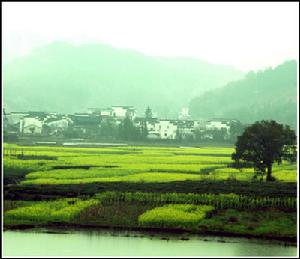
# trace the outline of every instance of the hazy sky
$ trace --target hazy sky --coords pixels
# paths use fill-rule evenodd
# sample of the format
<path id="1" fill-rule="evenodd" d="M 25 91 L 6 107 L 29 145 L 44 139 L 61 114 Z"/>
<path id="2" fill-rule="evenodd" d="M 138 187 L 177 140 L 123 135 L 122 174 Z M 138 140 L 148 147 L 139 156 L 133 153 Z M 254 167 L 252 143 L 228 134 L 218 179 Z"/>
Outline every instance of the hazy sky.
<path id="1" fill-rule="evenodd" d="M 6 62 L 17 56 L 25 54 L 34 48 L 54 41 L 61 40 L 76 44 L 100 42 L 123 48 L 131 48 L 145 53 L 149 55 L 170 56 L 182 56 L 199 58 L 213 63 L 232 65 L 242 70 L 254 70 L 276 65 L 288 59 L 298 59 L 299 53 L 299 3 L 261 3 L 257 2 L 249 3 L 231 3 L 171 2 L 142 2 L 138 3 L 130 2 L 123 3 L 115 2 L 19 2 L 3 2 L 2 6 L 3 52 Z"/>

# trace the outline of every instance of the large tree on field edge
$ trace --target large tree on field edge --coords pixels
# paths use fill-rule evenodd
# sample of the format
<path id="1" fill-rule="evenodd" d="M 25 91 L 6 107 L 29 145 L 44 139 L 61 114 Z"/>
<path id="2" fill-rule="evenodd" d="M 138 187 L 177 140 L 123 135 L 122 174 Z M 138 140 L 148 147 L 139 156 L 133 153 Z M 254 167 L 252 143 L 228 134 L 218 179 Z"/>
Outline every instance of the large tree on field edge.
<path id="1" fill-rule="evenodd" d="M 252 162 L 255 169 L 261 172 L 265 172 L 267 169 L 267 175 L 266 180 L 269 181 L 274 180 L 272 176 L 272 166 L 274 162 L 282 163 L 282 159 L 286 159 L 295 163 L 296 157 L 296 136 L 294 131 L 289 126 L 280 124 L 272 120 L 270 121 L 263 120 L 263 121 L 256 122 L 250 126 L 246 128 L 242 135 L 237 138 L 236 147 L 236 151 L 232 154 L 232 158 L 237 162 L 242 161 Z"/>

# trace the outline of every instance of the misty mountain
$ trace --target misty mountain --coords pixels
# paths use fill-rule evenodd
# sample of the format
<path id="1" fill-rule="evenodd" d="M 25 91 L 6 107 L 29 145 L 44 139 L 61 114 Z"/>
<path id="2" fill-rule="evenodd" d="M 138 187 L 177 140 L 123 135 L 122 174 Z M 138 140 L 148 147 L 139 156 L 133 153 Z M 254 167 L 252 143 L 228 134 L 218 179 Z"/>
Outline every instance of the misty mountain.
<path id="1" fill-rule="evenodd" d="M 54 111 L 67 113 L 83 111 L 91 107 L 103 108 L 113 105 L 134 105 L 142 115 L 148 105 L 160 116 L 175 116 L 183 106 L 187 106 L 192 97 L 197 96 L 205 91 L 220 87 L 230 81 L 241 78 L 243 74 L 232 67 L 212 64 L 197 59 L 187 58 L 169 58 L 148 56 L 132 50 L 114 48 L 103 44 L 90 44 L 75 46 L 61 42 L 57 42 L 34 50 L 29 54 L 4 65 L 3 71 L 4 101 L 4 107 L 9 111 L 24 110 L 47 111 Z"/>
<path id="2" fill-rule="evenodd" d="M 214 117 L 223 118 L 231 118 L 238 119 L 245 123 L 251 123 L 257 120 L 268 119 L 273 119 L 279 122 L 291 125 L 294 128 L 296 128 L 297 122 L 297 62 L 292 60 L 284 63 L 273 69 L 269 68 L 263 71 L 255 72 L 251 72 L 246 75 L 244 79 L 231 82 L 219 89 L 208 91 L 190 101 L 190 111 L 193 117 L 200 118 L 210 118 Z"/>

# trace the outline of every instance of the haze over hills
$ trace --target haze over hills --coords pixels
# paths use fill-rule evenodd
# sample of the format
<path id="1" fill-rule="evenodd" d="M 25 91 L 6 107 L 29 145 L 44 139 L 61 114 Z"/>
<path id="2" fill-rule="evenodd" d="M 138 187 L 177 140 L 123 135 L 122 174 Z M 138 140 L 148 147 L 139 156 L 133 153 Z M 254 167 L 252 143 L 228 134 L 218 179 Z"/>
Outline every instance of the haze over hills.
<path id="1" fill-rule="evenodd" d="M 244 79 L 231 82 L 221 88 L 209 91 L 193 99 L 190 103 L 190 111 L 193 117 L 198 118 L 210 118 L 214 117 L 223 118 L 233 118 L 238 119 L 242 122 L 247 123 L 251 123 L 257 120 L 268 119 L 273 119 L 279 122 L 291 125 L 294 128 L 296 128 L 297 122 L 297 62 L 293 60 L 284 63 L 273 69 L 269 68 L 255 73 L 251 72 L 246 75 Z"/>
<path id="2" fill-rule="evenodd" d="M 212 64 L 197 59 L 187 58 L 171 58 L 147 56 L 132 50 L 114 48 L 103 44 L 90 44 L 75 46 L 60 41 L 35 50 L 26 56 L 16 59 L 8 64 L 4 64 L 3 73 L 4 77 L 3 81 L 4 107 L 10 111 L 28 110 L 43 111 L 55 111 L 63 113 L 69 113 L 85 111 L 90 107 L 98 107 L 103 108 L 113 105 L 134 105 L 142 115 L 148 104 L 161 117 L 176 117 L 181 108 L 188 105 L 190 99 L 206 91 L 220 87 L 233 80 L 243 78 L 243 73 L 232 67 Z"/>

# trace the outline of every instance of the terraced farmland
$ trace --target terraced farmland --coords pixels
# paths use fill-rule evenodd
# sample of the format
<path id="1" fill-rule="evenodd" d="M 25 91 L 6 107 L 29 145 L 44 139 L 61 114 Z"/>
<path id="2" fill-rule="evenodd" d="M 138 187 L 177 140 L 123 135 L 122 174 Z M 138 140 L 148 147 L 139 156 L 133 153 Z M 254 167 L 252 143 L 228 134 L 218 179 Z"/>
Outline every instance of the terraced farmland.
<path id="1" fill-rule="evenodd" d="M 253 181 L 254 172 L 252 168 L 247 168 L 240 170 L 230 167 L 231 159 L 231 154 L 234 148 L 220 148 L 204 147 L 200 148 L 160 147 L 143 147 L 139 146 L 94 148 L 83 148 L 61 147 L 21 146 L 4 144 L 4 164 L 5 178 L 18 172 L 24 176 L 20 181 L 21 185 L 44 184 L 81 184 L 105 182 L 167 182 L 193 180 L 195 181 L 208 180 L 216 181 L 221 180 Z M 283 164 L 274 166 L 274 176 L 279 181 L 296 182 L 296 164 L 291 164 L 284 162 Z"/>
<path id="2" fill-rule="evenodd" d="M 297 166 L 286 161 L 273 167 L 273 174 L 276 178 L 276 182 L 267 182 L 255 176 L 253 168 L 236 169 L 232 167 L 231 155 L 234 148 L 206 147 L 162 147 L 134 146 L 87 148 L 51 146 L 21 146 L 10 144 L 4 144 L 4 227 L 13 228 L 28 226 L 49 226 L 58 225 L 83 227 L 83 226 L 139 228 L 178 229 L 200 233 L 239 235 L 247 235 L 259 237 L 282 238 L 295 241 L 296 235 L 296 214 L 297 200 L 296 196 Z"/>

